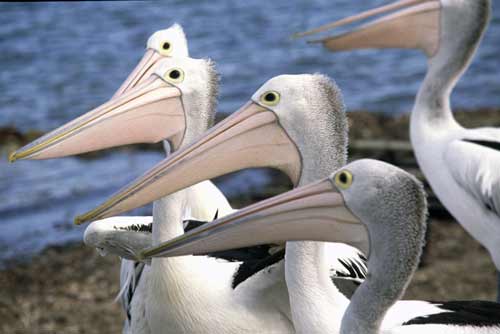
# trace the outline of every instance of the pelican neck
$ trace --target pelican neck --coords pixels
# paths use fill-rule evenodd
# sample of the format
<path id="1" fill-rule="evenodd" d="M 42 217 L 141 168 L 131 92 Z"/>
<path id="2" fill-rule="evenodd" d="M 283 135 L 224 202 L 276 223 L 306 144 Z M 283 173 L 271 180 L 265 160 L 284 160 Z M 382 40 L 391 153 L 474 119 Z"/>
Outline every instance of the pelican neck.
<path id="1" fill-rule="evenodd" d="M 309 241 L 290 241 L 286 243 L 285 277 L 289 294 L 291 310 L 294 325 L 297 333 L 327 332 L 338 333 L 343 313 L 349 301 L 337 288 L 332 282 L 329 269 L 330 265 L 326 251 L 326 243 Z M 346 162 L 345 154 L 338 154 L 331 159 L 334 166 L 322 166 L 314 171 L 304 170 L 298 185 L 299 187 L 329 176 L 330 172 L 343 166 Z"/>
<path id="2" fill-rule="evenodd" d="M 194 185 L 163 197 L 157 200 L 153 204 L 153 244 L 156 245 L 167 240 L 180 236 L 184 233 L 183 224 L 183 212 L 188 209 L 189 203 L 188 193 L 191 188 L 196 186 Z M 179 147 L 181 149 L 188 146 L 207 130 L 207 127 L 195 126 L 196 130 L 191 130 L 186 128 L 183 139 Z M 167 140 L 163 140 L 163 146 L 167 157 L 174 152 L 172 145 Z"/>
<path id="3" fill-rule="evenodd" d="M 402 217 L 397 210 L 390 209 L 394 204 L 380 208 L 380 214 L 375 209 L 365 213 L 358 214 L 368 229 L 370 241 L 370 255 L 368 261 L 368 270 L 369 274 L 353 295 L 343 317 L 340 330 L 340 334 L 376 334 L 380 333 L 381 324 L 388 310 L 401 298 L 418 266 L 423 247 L 426 227 L 425 214 L 419 205 L 412 201 L 408 202 L 402 201 L 397 203 L 407 215 Z"/>

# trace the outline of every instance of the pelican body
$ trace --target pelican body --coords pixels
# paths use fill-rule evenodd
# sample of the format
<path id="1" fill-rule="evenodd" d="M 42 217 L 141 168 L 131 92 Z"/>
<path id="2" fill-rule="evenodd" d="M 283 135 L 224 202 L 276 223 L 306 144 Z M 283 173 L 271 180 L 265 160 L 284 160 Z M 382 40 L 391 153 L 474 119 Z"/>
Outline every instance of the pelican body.
<path id="1" fill-rule="evenodd" d="M 309 324 L 310 332 L 352 334 L 403 333 L 488 334 L 500 332 L 500 304 L 487 301 L 453 301 L 449 302 L 399 301 L 417 268 L 425 241 L 427 210 L 426 196 L 421 183 L 405 171 L 383 162 L 367 159 L 352 162 L 326 178 L 248 207 L 191 231 L 182 236 L 145 251 L 141 255 L 145 258 L 161 256 L 178 256 L 230 249 L 264 243 L 301 240 L 344 242 L 369 252 L 368 265 L 369 274 L 346 306 L 338 325 L 333 314 L 338 308 L 332 295 L 325 304 L 319 297 L 315 304 L 302 309 L 300 322 Z M 317 285 L 324 285 L 319 277 L 313 276 L 309 280 L 316 280 Z M 319 293 L 308 289 L 311 284 L 303 287 L 306 293 Z M 315 313 L 319 306 L 325 312 Z M 316 323 L 328 325 L 319 328 Z"/>
<path id="2" fill-rule="evenodd" d="M 428 58 L 428 71 L 416 97 L 411 115 L 410 137 L 419 166 L 438 198 L 459 223 L 488 250 L 499 273 L 499 287 L 497 300 L 500 301 L 500 175 L 498 169 L 500 162 L 500 129 L 494 128 L 465 129 L 454 119 L 450 105 L 450 95 L 456 83 L 469 65 L 482 38 L 490 17 L 491 5 L 490 0 L 405 0 L 362 13 L 305 33 L 314 33 L 391 11 L 398 10 L 344 34 L 315 40 L 333 51 L 341 51 L 365 48 L 414 48 L 422 50 Z"/>

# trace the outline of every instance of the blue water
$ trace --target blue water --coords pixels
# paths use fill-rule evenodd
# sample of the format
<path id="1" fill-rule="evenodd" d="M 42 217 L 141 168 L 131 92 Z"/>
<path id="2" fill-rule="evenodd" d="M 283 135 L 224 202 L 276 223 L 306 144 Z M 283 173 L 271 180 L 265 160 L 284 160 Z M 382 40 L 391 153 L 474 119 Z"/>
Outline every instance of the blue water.
<path id="1" fill-rule="evenodd" d="M 415 51 L 363 51 L 333 54 L 317 46 L 289 38 L 292 33 L 323 24 L 360 10 L 383 4 L 387 0 L 313 0 L 276 0 L 272 1 L 229 1 L 113 2 L 0 4 L 0 126 L 13 125 L 24 130 L 34 129 L 49 130 L 93 108 L 109 98 L 142 56 L 146 40 L 151 33 L 177 22 L 183 25 L 188 37 L 192 57 L 210 57 L 216 61 L 221 78 L 219 111 L 231 112 L 245 102 L 260 85 L 272 76 L 284 73 L 300 73 L 323 72 L 333 77 L 343 90 L 348 108 L 399 113 L 410 110 L 417 87 L 425 72 L 425 58 Z M 49 243 L 59 243 L 80 238 L 82 229 L 70 225 L 73 217 L 97 204 L 110 194 L 161 159 L 161 153 L 119 152 L 91 162 L 75 158 L 38 162 L 29 161 L 8 165 L 3 156 L 0 161 L 0 225 L 4 233 L 0 233 L 0 260 L 16 255 L 28 255 L 37 252 Z M 455 107 L 470 108 L 499 105 L 500 99 L 500 6 L 495 4 L 491 24 L 472 65 L 455 90 L 452 102 Z M 267 182 L 264 175 L 248 173 L 234 180 L 229 180 L 220 186 L 229 195 L 245 190 L 248 183 L 258 186 Z M 148 213 L 147 207 L 137 212 Z"/>

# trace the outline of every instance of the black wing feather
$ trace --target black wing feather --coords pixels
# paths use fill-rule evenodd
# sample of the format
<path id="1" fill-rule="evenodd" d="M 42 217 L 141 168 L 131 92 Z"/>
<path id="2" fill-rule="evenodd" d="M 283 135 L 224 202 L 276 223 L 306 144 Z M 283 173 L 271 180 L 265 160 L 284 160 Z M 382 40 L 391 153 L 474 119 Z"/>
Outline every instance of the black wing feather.
<path id="1" fill-rule="evenodd" d="M 150 224 L 134 224 L 122 227 L 120 227 L 114 226 L 114 229 L 117 230 L 131 231 L 140 232 L 145 232 L 152 233 L 152 223 L 148 223 Z"/>
<path id="2" fill-rule="evenodd" d="M 184 232 L 187 232 L 192 230 L 208 222 L 204 221 L 194 220 L 186 220 L 182 223 L 184 223 Z"/>
<path id="3" fill-rule="evenodd" d="M 360 281 L 366 279 L 367 269 L 367 261 L 365 256 L 358 253 L 359 259 L 353 258 L 347 258 L 343 259 L 339 258 L 338 260 L 343 266 L 347 271 L 347 273 L 339 271 L 335 271 L 335 276 L 339 277 L 356 279 Z"/>
<path id="4" fill-rule="evenodd" d="M 283 260 L 285 255 L 285 248 L 271 255 L 267 252 L 267 256 L 262 258 L 253 259 L 246 261 L 241 264 L 236 272 L 233 277 L 232 285 L 233 289 L 250 277 L 262 270 L 278 262 Z"/>
<path id="5" fill-rule="evenodd" d="M 481 140 L 466 139 L 462 139 L 463 141 L 486 147 L 499 151 L 500 151 L 500 142 L 495 141 Z"/>
<path id="6" fill-rule="evenodd" d="M 123 305 L 127 305 L 126 309 L 126 313 L 128 321 L 130 322 L 131 320 L 131 312 L 130 314 L 131 309 L 130 309 L 135 291 L 138 285 L 142 275 L 145 265 L 144 263 L 140 262 L 134 262 L 134 267 L 133 269 L 135 273 L 135 283 L 134 281 L 130 282 L 128 289 L 128 291 L 122 297 L 122 301 Z"/>
<path id="7" fill-rule="evenodd" d="M 500 304 L 494 302 L 473 300 L 471 301 L 457 301 L 439 302 L 433 301 L 429 303 L 449 312 L 433 314 L 412 319 L 404 323 L 403 325 L 413 325 L 436 324 L 463 326 L 486 327 L 493 327 L 498 326 L 500 330 Z"/>

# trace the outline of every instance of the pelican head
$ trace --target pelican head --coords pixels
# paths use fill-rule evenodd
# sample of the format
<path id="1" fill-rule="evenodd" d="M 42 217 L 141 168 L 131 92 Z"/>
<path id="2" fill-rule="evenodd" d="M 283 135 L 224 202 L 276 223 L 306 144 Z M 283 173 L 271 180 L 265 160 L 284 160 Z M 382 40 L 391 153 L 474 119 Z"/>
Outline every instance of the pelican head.
<path id="1" fill-rule="evenodd" d="M 12 154 L 9 160 L 24 159 L 44 159 L 61 157 L 123 145 L 137 143 L 154 143 L 167 139 L 174 150 L 190 137 L 205 130 L 213 121 L 217 90 L 217 76 L 212 62 L 204 59 L 176 58 L 167 57 L 159 62 L 155 71 L 146 81 L 118 97 L 114 98 L 97 108 L 45 135 Z"/>
<path id="2" fill-rule="evenodd" d="M 334 172 L 327 178 L 255 204 L 202 226 L 183 235 L 142 252 L 141 258 L 164 256 L 177 256 L 191 254 L 205 254 L 209 252 L 262 244 L 302 240 L 344 242 L 358 248 L 372 257 L 380 256 L 377 250 L 388 245 L 397 243 L 398 247 L 414 254 L 418 261 L 425 233 L 427 209 L 425 193 L 420 182 L 406 172 L 396 167 L 380 161 L 366 159 L 353 162 Z M 395 262 L 399 257 L 393 255 Z"/>
<path id="3" fill-rule="evenodd" d="M 157 31 L 150 36 L 147 42 L 146 51 L 139 63 L 120 87 L 113 97 L 119 96 L 148 79 L 152 73 L 156 70 L 156 63 L 165 57 L 178 57 L 183 58 L 189 56 L 188 45 L 184 32 L 181 26 L 177 23 L 168 28 Z"/>
<path id="4" fill-rule="evenodd" d="M 242 169 L 256 167 L 269 167 L 278 169 L 287 174 L 295 185 L 328 175 L 330 171 L 321 166 L 342 166 L 346 159 L 347 127 L 343 101 L 339 89 L 331 80 L 322 75 L 282 75 L 271 79 L 255 92 L 251 99 L 239 110 L 211 129 L 195 142 L 171 155 L 152 169 L 120 191 L 99 207 L 77 218 L 76 223 L 108 217 L 138 207 L 202 181 Z"/>
<path id="5" fill-rule="evenodd" d="M 461 68 L 465 67 L 477 47 L 487 25 L 490 14 L 491 0 L 402 0 L 352 16 L 300 34 L 302 36 L 313 34 L 383 14 L 383 16 L 356 29 L 340 35 L 313 40 L 312 43 L 321 43 L 326 47 L 334 51 L 343 51 L 355 49 L 376 48 L 409 48 L 422 50 L 430 59 L 430 66 L 433 62 L 450 64 L 450 57 Z"/>
<path id="6" fill-rule="evenodd" d="M 347 158 L 346 152 L 347 142 L 347 122 L 345 114 L 345 108 L 339 87 L 329 77 L 319 74 L 304 74 L 302 75 L 280 75 L 269 80 L 252 95 L 250 104 L 260 107 L 262 111 L 272 112 L 275 116 L 279 125 L 296 148 L 300 162 L 294 164 L 291 159 L 288 166 L 284 170 L 296 186 L 300 182 L 311 182 L 303 178 L 313 174 L 325 176 L 329 174 L 330 170 L 325 169 L 325 159 L 335 160 L 339 164 L 344 164 Z M 263 162 L 265 167 L 282 168 L 276 163 Z M 322 148 L 326 150 L 319 152 Z M 331 155 L 326 157 L 326 153 Z"/>

